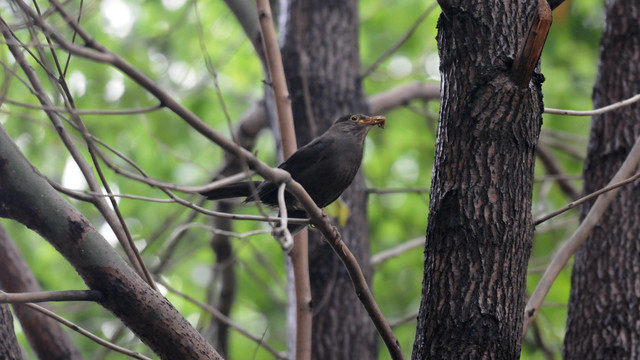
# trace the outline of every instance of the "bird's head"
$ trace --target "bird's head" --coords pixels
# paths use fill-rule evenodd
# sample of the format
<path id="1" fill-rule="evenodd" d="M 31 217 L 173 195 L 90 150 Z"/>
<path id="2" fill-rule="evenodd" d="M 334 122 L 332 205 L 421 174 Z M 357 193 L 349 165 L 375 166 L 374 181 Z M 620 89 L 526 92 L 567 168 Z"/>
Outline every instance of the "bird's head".
<path id="1" fill-rule="evenodd" d="M 372 126 L 376 125 L 382 128 L 385 128 L 386 118 L 383 116 L 370 116 L 359 114 L 352 114 L 350 115 L 344 116 L 336 120 L 335 124 L 341 124 L 344 126 L 355 128 L 364 128 L 368 129 Z"/>
<path id="2" fill-rule="evenodd" d="M 335 121 L 335 122 L 329 131 L 337 132 L 347 134 L 356 139 L 359 139 L 358 143 L 364 143 L 364 139 L 371 128 L 376 125 L 384 129 L 386 118 L 383 116 L 370 116 L 359 114 L 352 114 L 350 115 L 344 116 Z"/>

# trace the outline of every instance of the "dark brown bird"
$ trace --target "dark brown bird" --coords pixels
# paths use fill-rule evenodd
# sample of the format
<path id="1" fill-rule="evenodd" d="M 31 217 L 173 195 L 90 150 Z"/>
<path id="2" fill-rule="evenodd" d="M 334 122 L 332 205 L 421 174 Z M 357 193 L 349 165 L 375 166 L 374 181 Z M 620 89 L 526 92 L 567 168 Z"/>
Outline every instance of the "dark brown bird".
<path id="1" fill-rule="evenodd" d="M 375 124 L 384 129 L 386 118 L 382 116 L 371 117 L 359 114 L 355 114 L 338 118 L 327 131 L 304 146 L 300 148 L 278 167 L 288 171 L 292 177 L 303 186 L 318 207 L 322 208 L 334 202 L 352 182 L 361 164 L 365 139 L 368 132 Z M 271 207 L 278 207 L 277 192 L 278 186 L 270 181 L 264 181 L 240 182 L 200 193 L 212 200 L 240 197 L 246 197 L 245 202 L 255 201 L 257 196 L 261 202 Z M 308 217 L 302 206 L 290 193 L 284 193 L 289 217 Z"/>

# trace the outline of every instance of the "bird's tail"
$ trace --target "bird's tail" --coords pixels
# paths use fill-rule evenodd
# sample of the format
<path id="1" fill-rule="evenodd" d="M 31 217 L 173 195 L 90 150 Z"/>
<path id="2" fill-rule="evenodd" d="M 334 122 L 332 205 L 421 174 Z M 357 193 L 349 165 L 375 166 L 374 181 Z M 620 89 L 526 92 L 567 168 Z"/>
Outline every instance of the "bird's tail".
<path id="1" fill-rule="evenodd" d="M 251 182 L 247 181 L 245 182 L 240 182 L 224 186 L 207 191 L 201 192 L 200 194 L 206 197 L 210 200 L 214 200 L 231 198 L 240 197 L 249 197 L 252 193 L 252 182 L 253 184 L 253 188 L 257 187 L 261 182 L 259 181 L 255 181 Z"/>

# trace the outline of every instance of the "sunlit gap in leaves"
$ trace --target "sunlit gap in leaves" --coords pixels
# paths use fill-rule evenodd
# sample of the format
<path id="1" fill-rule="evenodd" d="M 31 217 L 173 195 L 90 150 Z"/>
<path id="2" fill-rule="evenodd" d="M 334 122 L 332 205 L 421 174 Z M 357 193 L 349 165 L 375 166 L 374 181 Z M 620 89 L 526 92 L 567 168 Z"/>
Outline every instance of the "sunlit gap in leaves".
<path id="1" fill-rule="evenodd" d="M 100 7 L 101 11 L 100 12 L 103 17 L 107 22 L 105 29 L 106 33 L 122 39 L 127 36 L 131 30 L 135 21 L 134 11 L 131 9 L 130 5 L 121 0 L 101 1 Z"/>

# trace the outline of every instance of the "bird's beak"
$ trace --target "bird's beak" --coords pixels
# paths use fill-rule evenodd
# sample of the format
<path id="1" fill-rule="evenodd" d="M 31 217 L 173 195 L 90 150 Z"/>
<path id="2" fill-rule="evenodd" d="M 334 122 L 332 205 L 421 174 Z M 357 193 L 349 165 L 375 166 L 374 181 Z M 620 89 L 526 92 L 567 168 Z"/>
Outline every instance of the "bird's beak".
<path id="1" fill-rule="evenodd" d="M 386 121 L 386 117 L 382 116 L 374 116 L 372 117 L 368 117 L 360 120 L 359 122 L 364 124 L 371 125 L 377 125 L 381 128 L 384 128 L 385 126 Z"/>

